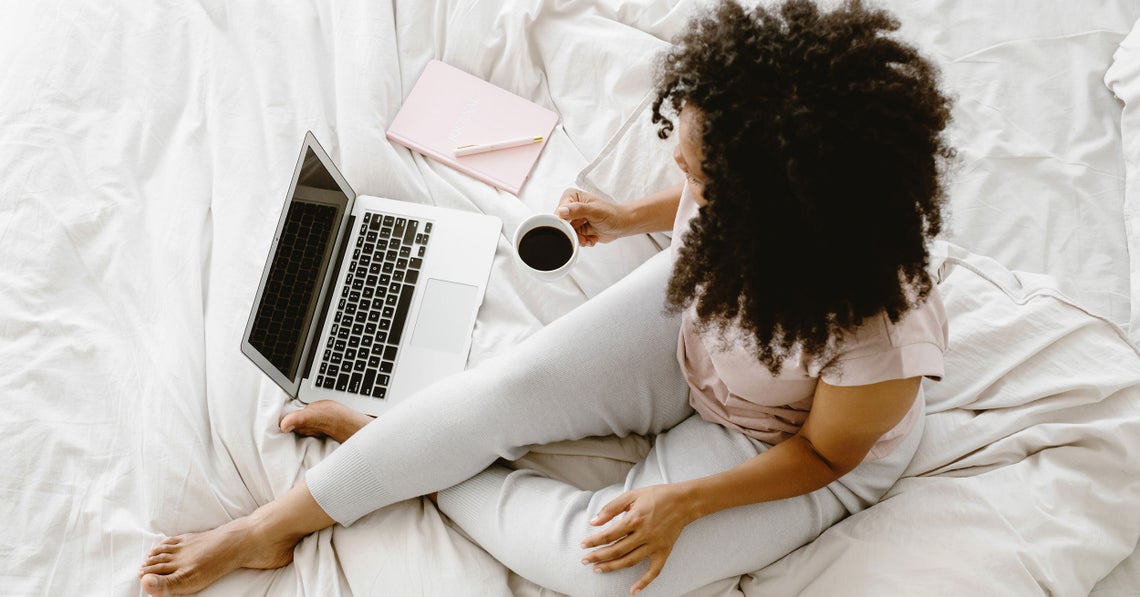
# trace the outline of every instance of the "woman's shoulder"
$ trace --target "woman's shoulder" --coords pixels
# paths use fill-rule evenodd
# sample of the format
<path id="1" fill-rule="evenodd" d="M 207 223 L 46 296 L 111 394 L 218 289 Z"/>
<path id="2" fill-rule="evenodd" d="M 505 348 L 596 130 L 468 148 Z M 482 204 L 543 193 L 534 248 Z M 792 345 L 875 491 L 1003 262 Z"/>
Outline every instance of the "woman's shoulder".
<path id="1" fill-rule="evenodd" d="M 820 378 L 834 385 L 862 385 L 895 379 L 921 376 L 942 378 L 943 356 L 948 344 L 948 323 L 942 300 L 935 286 L 919 303 L 903 314 L 897 321 L 892 321 L 884 312 L 866 320 L 861 325 L 843 337 L 820 370 Z"/>

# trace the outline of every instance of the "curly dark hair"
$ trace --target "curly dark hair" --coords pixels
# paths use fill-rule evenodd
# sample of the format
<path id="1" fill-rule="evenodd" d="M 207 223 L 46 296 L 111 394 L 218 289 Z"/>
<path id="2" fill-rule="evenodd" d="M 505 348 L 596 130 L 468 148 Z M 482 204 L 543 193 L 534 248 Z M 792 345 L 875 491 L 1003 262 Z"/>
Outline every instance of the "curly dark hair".
<path id="1" fill-rule="evenodd" d="M 705 332 L 739 326 L 754 338 L 753 351 L 774 375 L 797 346 L 807 357 L 820 357 L 866 318 L 884 313 L 894 322 L 925 299 L 931 290 L 927 244 L 942 228 L 942 173 L 955 154 L 942 135 L 950 117 L 950 101 L 939 89 L 937 70 L 911 46 L 887 35 L 900 27 L 893 15 L 850 0 L 828 13 L 806 0 L 788 0 L 776 6 L 746 9 L 728 0 L 698 15 L 662 60 L 652 118 L 662 139 L 674 129 L 663 108 L 676 116 L 686 104 L 697 108 L 706 204 L 692 221 L 669 283 L 667 307 L 675 313 L 696 304 L 698 328 Z"/>

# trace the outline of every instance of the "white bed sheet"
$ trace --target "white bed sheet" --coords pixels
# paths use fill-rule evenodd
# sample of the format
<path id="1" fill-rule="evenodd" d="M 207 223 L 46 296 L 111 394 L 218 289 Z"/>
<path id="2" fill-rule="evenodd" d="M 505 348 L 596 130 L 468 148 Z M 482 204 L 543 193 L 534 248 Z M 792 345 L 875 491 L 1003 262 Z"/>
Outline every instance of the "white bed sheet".
<path id="1" fill-rule="evenodd" d="M 10 413 L 1 426 L 0 585 L 6 594 L 138 594 L 134 569 L 160 535 L 214 527 L 280 495 L 335 445 L 277 433 L 284 396 L 239 354 L 237 345 L 302 133 L 314 129 L 358 192 L 488 212 L 503 218 L 507 234 L 526 214 L 552 209 L 561 190 L 577 177 L 624 201 L 673 175 L 659 145 L 646 144 L 636 156 L 622 138 L 643 139 L 644 121 L 633 121 L 649 88 L 651 58 L 683 24 L 692 2 L 665 0 L 574 2 L 314 2 L 253 6 L 205 1 L 130 6 L 64 2 L 49 11 L 30 4 L 10 6 L 0 24 L 0 90 L 0 336 L 0 392 Z M 940 63 L 958 100 L 954 133 L 963 161 L 953 178 L 950 240 L 1015 269 L 1051 274 L 1077 304 L 1118 324 L 1134 320 L 1123 214 L 1125 161 L 1121 153 L 1121 107 L 1102 82 L 1113 53 L 1140 14 L 1135 2 L 1066 3 L 1030 10 L 1011 0 L 979 4 L 941 0 L 919 4 L 896 2 L 905 30 Z M 910 558 L 895 576 L 864 573 L 849 589 L 902 586 L 918 575 L 957 579 L 989 551 L 972 551 L 946 520 L 930 515 L 948 486 L 962 498 L 965 531 L 997 525 L 1011 566 L 991 571 L 990 581 L 1049 590 L 1085 589 L 1124 556 L 1136 523 L 1125 515 L 1106 539 L 1079 546 L 1081 538 L 1100 537 L 1104 518 L 1125 510 L 1102 496 L 1080 497 L 1093 511 L 1072 520 L 1053 515 L 1038 527 L 1032 511 L 1000 499 L 1003 487 L 1024 484 L 1059 498 L 1106 488 L 1135 501 L 1136 486 L 1110 474 L 1074 474 L 1094 452 L 1131 474 L 1137 407 L 1126 373 L 1101 372 L 1075 391 L 1038 374 L 1029 366 L 1023 406 L 947 408 L 923 450 L 916 478 L 900 485 L 899 495 L 761 574 L 708 589 L 718 594 L 835 588 L 838 571 L 860 569 L 865 553 L 850 548 L 910 525 L 949 533 L 963 548 L 938 559 Z M 350 528 L 324 530 L 300 544 L 294 564 L 274 572 L 238 571 L 207 594 L 541 594 L 447 526 L 434 509 L 412 500 L 376 513 Z M 562 120 L 519 199 L 387 143 L 382 132 L 421 69 L 432 57 L 448 61 L 558 111 Z M 659 249 L 647 236 L 590 251 L 571 279 L 540 285 L 514 269 L 501 240 L 488 297 L 477 322 L 472 364 L 512 343 L 581 302 Z M 615 470 L 643 445 L 560 446 L 548 464 L 567 470 L 597 469 L 568 459 L 609 461 Z M 1053 298 L 1091 348 L 1128 360 L 1107 323 Z M 985 410 L 989 424 L 969 435 L 978 452 L 960 454 L 937 443 L 972 410 Z M 1057 338 L 1029 337 L 1023 354 L 1086 352 Z M 1100 588 L 1140 592 L 1135 565 L 1127 563 Z M 1080 565 L 1064 567 L 1048 553 L 1082 556 Z M 1048 534 L 1036 552 L 1026 528 Z M 897 545 L 930 545 L 909 535 Z M 1060 409 L 1072 395 L 1082 405 Z"/>

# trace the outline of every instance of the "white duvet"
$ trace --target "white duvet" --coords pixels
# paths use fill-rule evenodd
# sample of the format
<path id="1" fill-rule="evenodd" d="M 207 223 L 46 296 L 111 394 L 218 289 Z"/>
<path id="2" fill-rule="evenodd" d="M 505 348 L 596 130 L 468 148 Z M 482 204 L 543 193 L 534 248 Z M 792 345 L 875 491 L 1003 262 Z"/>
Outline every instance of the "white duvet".
<path id="1" fill-rule="evenodd" d="M 504 219 L 506 235 L 529 213 L 552 210 L 562 189 L 575 181 L 624 202 L 671 179 L 667 150 L 640 116 L 650 87 L 652 59 L 684 23 L 694 2 L 666 0 L 389 2 L 223 3 L 206 0 L 184 3 L 11 5 L 0 22 L 0 318 L 0 454 L 0 595 L 139 594 L 134 571 L 159 536 L 215 527 L 280 495 L 336 444 L 281 435 L 275 422 L 292 404 L 238 352 L 238 343 L 302 135 L 313 129 L 358 192 L 491 213 Z M 952 330 L 946 380 L 926 387 L 930 410 L 926 437 L 909 472 L 883 503 L 840 524 L 770 568 L 707 588 L 709 594 L 1053 593 L 1140 592 L 1134 564 L 1095 585 L 1134 549 L 1140 530 L 1140 359 L 1118 326 L 1136 322 L 1125 220 L 1125 180 L 1140 159 L 1121 150 L 1132 134 L 1120 110 L 1136 71 L 1118 66 L 1114 97 L 1104 76 L 1140 9 L 1130 0 L 1101 3 L 1058 2 L 1030 9 L 1014 1 L 935 2 L 893 2 L 910 37 L 942 65 L 949 90 L 957 96 L 953 133 L 962 161 L 951 177 L 951 226 L 937 259 Z M 301 542 L 292 565 L 273 572 L 238 571 L 211 588 L 207 594 L 536 595 L 543 590 L 512 574 L 448 526 L 432 507 L 411 500 L 379 511 L 354 526 L 325 530 Z M 385 141 L 383 131 L 422 68 L 433 57 L 456 65 L 558 112 L 562 119 L 519 198 L 507 195 Z M 552 285 L 535 282 L 513 267 L 503 238 L 475 331 L 472 365 L 572 308 L 657 251 L 665 239 L 640 237 L 588 251 L 573 277 Z M 549 446 L 530 463 L 587 482 L 619 472 L 646 444 L 632 440 Z"/>

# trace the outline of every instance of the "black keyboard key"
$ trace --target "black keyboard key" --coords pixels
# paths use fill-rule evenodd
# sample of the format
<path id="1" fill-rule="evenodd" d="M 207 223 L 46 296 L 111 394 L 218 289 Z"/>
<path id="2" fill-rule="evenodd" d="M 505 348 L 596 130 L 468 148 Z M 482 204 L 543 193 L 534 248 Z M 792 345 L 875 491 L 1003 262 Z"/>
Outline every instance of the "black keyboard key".
<path id="1" fill-rule="evenodd" d="M 392 329 L 390 333 L 391 343 L 399 343 L 412 300 L 413 291 L 414 287 L 410 285 L 405 285 L 401 293 L 393 318 Z"/>
<path id="2" fill-rule="evenodd" d="M 379 399 L 384 399 L 386 394 L 386 388 L 382 386 L 377 386 L 372 389 L 372 397 Z"/>
<path id="3" fill-rule="evenodd" d="M 383 358 L 386 360 L 394 361 L 398 350 L 396 346 L 386 346 L 384 351 Z"/>
<path id="4" fill-rule="evenodd" d="M 335 388 L 339 391 L 347 391 L 350 378 L 349 374 L 345 373 L 340 375 L 337 379 Z"/>
<path id="5" fill-rule="evenodd" d="M 403 218 L 397 217 L 394 224 L 393 229 L 393 238 L 402 238 L 405 232 L 406 220 Z"/>
<path id="6" fill-rule="evenodd" d="M 390 361 L 383 361 L 380 365 L 380 371 L 384 373 L 391 373 L 394 364 Z"/>
<path id="7" fill-rule="evenodd" d="M 372 355 L 369 357 L 368 366 L 371 368 L 379 368 L 383 366 L 383 363 L 378 355 Z M 389 373 L 390 371 L 390 362 L 389 365 Z"/>
<path id="8" fill-rule="evenodd" d="M 418 221 L 414 220 L 409 220 L 405 231 L 403 237 L 405 244 L 410 244 L 414 241 L 417 230 L 418 225 Z"/>
<path id="9" fill-rule="evenodd" d="M 402 270 L 397 270 L 392 274 L 391 278 L 397 282 L 404 282 L 405 272 Z"/>
<path id="10" fill-rule="evenodd" d="M 388 215 L 383 216 L 383 226 L 390 227 L 394 224 L 395 220 L 394 216 Z"/>
<path id="11" fill-rule="evenodd" d="M 426 224 L 425 222 L 424 232 L 429 234 L 432 230 L 432 224 L 431 222 L 427 222 Z"/>
<path id="12" fill-rule="evenodd" d="M 363 386 L 366 390 L 370 390 L 375 384 L 376 375 L 376 371 L 373 369 L 368 369 L 363 372 Z"/>
<path id="13" fill-rule="evenodd" d="M 335 381 L 333 377 L 330 376 L 325 378 L 323 382 L 322 387 L 328 389 L 333 389 L 335 385 Z"/>
<path id="14" fill-rule="evenodd" d="M 357 360 L 352 368 L 356 372 L 363 372 L 366 368 L 366 361 Z"/>
<path id="15" fill-rule="evenodd" d="M 417 257 L 422 259 L 424 256 L 426 251 L 426 247 L 424 246 L 420 246 L 418 250 Z"/>
<path id="16" fill-rule="evenodd" d="M 422 259 L 418 258 L 412 258 L 409 263 L 410 268 L 418 270 L 422 268 Z"/>
<path id="17" fill-rule="evenodd" d="M 349 392 L 356 393 L 360 391 L 361 384 L 363 377 L 362 373 L 352 373 L 348 389 Z"/>
<path id="18" fill-rule="evenodd" d="M 408 267 L 408 259 L 401 258 L 396 261 L 396 267 L 402 270 L 406 270 Z"/>
<path id="19" fill-rule="evenodd" d="M 382 221 L 378 214 L 377 217 L 371 217 L 372 213 L 367 215 L 371 218 L 367 221 L 371 230 L 379 230 L 382 225 Z"/>
<path id="20" fill-rule="evenodd" d="M 405 282 L 409 284 L 415 284 L 418 279 L 418 274 L 419 274 L 418 270 L 408 270 L 405 276 Z"/>

